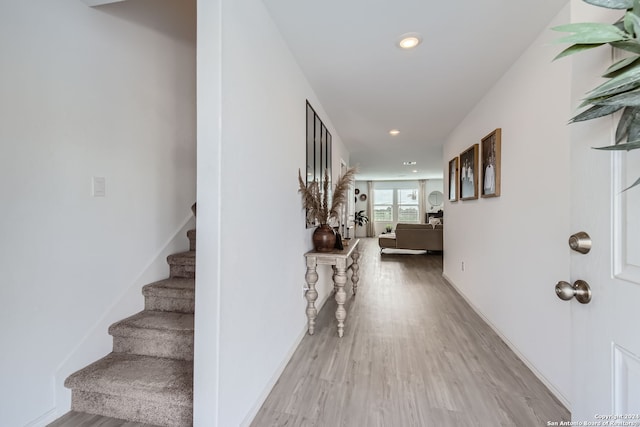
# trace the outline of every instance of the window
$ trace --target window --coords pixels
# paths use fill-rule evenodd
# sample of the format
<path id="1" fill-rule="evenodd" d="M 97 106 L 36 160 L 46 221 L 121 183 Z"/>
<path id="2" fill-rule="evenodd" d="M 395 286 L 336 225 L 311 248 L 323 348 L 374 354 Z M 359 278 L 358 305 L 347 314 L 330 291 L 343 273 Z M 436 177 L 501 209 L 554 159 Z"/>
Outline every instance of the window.
<path id="1" fill-rule="evenodd" d="M 418 198 L 416 189 L 397 189 L 398 211 L 398 222 L 418 222 L 419 220 Z"/>
<path id="2" fill-rule="evenodd" d="M 408 188 L 401 189 L 397 188 L 395 189 L 374 189 L 374 213 L 373 218 L 374 222 L 419 222 L 418 188 Z"/>
<path id="3" fill-rule="evenodd" d="M 374 220 L 376 222 L 389 222 L 393 221 L 394 190 L 390 189 L 374 189 Z"/>

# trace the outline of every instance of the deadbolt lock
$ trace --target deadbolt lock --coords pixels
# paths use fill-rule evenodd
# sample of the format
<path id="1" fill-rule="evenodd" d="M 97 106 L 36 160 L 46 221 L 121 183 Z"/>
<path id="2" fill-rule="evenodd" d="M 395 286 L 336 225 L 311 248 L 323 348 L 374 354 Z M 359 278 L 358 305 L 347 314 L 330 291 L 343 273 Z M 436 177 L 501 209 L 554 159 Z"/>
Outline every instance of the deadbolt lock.
<path id="1" fill-rule="evenodd" d="M 592 241 L 589 235 L 585 232 L 581 231 L 570 236 L 569 241 L 569 245 L 571 249 L 578 252 L 583 254 L 587 254 L 590 250 L 592 245 Z"/>

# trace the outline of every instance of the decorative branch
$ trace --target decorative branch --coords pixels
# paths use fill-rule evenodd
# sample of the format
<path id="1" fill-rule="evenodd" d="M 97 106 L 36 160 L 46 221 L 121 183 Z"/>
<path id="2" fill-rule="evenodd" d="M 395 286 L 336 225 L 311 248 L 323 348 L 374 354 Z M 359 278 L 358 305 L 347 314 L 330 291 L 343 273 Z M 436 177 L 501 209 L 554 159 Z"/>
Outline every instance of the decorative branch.
<path id="1" fill-rule="evenodd" d="M 332 196 L 331 206 L 329 208 L 329 181 L 328 172 L 325 168 L 323 186 L 323 190 L 320 192 L 320 186 L 317 179 L 305 185 L 300 172 L 298 177 L 299 187 L 298 191 L 302 197 L 303 208 L 307 209 L 307 216 L 321 224 L 326 224 L 332 219 L 339 219 L 341 207 L 347 203 L 348 191 L 355 179 L 357 168 L 349 168 L 343 175 L 339 177 Z"/>
<path id="2" fill-rule="evenodd" d="M 340 208 L 348 203 L 348 191 L 355 181 L 355 175 L 357 172 L 357 168 L 350 168 L 339 178 L 334 190 L 330 212 L 330 218 L 337 219 L 340 214 Z"/>

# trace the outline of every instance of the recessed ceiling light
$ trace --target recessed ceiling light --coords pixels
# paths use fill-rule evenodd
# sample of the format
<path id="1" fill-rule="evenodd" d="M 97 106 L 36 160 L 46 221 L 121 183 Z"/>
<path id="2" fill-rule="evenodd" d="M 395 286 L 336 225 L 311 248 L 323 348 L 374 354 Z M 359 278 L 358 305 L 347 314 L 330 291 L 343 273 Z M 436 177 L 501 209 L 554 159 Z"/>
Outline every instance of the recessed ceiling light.
<path id="1" fill-rule="evenodd" d="M 397 129 L 393 129 L 389 131 L 389 134 L 395 136 L 399 134 L 401 132 Z"/>
<path id="2" fill-rule="evenodd" d="M 416 173 L 418 172 L 418 170 L 414 170 L 411 172 Z"/>
<path id="3" fill-rule="evenodd" d="M 422 42 L 422 38 L 419 33 L 406 33 L 401 36 L 398 42 L 398 46 L 403 49 L 411 49 L 416 47 Z"/>
<path id="4" fill-rule="evenodd" d="M 417 162 L 415 161 L 407 161 L 403 162 L 403 165 L 416 165 Z"/>

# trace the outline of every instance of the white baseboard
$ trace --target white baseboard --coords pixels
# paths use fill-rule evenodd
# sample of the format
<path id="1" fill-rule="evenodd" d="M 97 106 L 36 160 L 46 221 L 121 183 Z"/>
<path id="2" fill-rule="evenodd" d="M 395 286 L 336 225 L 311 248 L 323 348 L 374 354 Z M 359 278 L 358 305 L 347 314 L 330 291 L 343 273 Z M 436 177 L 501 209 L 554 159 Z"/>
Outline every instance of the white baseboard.
<path id="1" fill-rule="evenodd" d="M 26 424 L 24 427 L 44 427 L 59 418 L 59 416 L 56 408 L 54 407 L 48 411 L 37 418 Z"/>
<path id="2" fill-rule="evenodd" d="M 456 284 L 444 273 L 442 275 L 446 282 L 450 284 L 456 291 L 469 305 L 491 328 L 534 374 L 549 390 L 570 412 L 571 410 L 571 405 L 569 399 L 556 388 L 519 350 L 482 312 L 477 306 L 473 304 Z"/>

